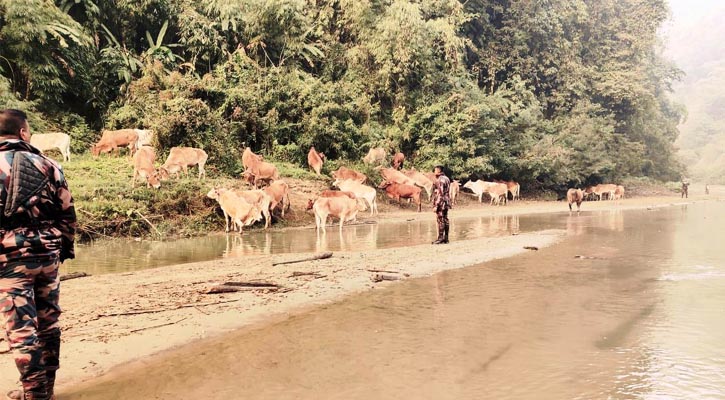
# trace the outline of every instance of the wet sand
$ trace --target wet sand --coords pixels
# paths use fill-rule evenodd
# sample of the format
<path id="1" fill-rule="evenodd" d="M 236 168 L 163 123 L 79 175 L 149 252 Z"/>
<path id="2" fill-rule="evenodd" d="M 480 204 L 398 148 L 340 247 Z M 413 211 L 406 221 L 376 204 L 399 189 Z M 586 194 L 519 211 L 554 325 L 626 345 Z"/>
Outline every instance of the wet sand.
<path id="1" fill-rule="evenodd" d="M 64 332 L 59 382 L 60 392 L 74 384 L 105 373 L 117 365 L 149 357 L 162 351 L 254 324 L 263 324 L 315 306 L 336 301 L 347 295 L 396 283 L 392 282 L 372 283 L 370 269 L 398 271 L 398 275 L 409 274 L 405 279 L 432 275 L 440 271 L 473 265 L 526 252 L 524 246 L 544 247 L 552 245 L 563 237 L 565 231 L 550 230 L 504 237 L 472 239 L 443 246 L 422 245 L 378 250 L 337 252 L 331 259 L 276 266 L 272 266 L 273 262 L 304 258 L 310 254 L 265 255 L 179 265 L 129 273 L 102 275 L 62 282 L 61 304 L 65 311 L 62 320 Z M 481 207 L 453 210 L 452 217 L 470 216 L 503 215 L 567 211 L 566 204 L 562 202 L 534 202 L 505 207 Z M 584 211 L 664 207 L 684 202 L 678 197 L 631 198 L 620 202 L 591 202 L 584 205 Z M 284 289 L 273 292 L 260 291 L 219 294 L 202 294 L 210 287 L 225 281 L 250 281 L 254 280 L 274 282 Z M 9 354 L 1 354 L 0 359 L 0 388 L 12 387 L 17 375 Z M 380 216 L 379 223 L 435 218 L 432 214 L 400 213 Z M 318 272 L 320 276 L 306 275 L 294 277 L 293 272 Z M 704 197 L 691 197 L 687 202 L 704 201 Z M 327 235 L 337 235 L 337 229 L 328 229 Z M 0 341 L 0 350 L 6 344 Z"/>

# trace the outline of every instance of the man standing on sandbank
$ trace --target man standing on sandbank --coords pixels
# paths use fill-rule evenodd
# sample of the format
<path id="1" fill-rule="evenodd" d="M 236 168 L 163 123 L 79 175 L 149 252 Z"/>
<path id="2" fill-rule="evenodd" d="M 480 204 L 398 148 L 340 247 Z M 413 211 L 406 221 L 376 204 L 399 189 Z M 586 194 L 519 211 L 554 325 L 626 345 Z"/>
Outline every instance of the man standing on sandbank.
<path id="1" fill-rule="evenodd" d="M 431 244 L 445 244 L 449 243 L 449 237 L 448 239 L 450 225 L 448 217 L 448 211 L 450 208 L 450 186 L 451 182 L 449 178 L 444 174 L 442 166 L 436 166 L 434 169 L 434 173 L 436 177 L 433 189 L 433 203 L 437 218 L 438 230 L 438 239 Z"/>
<path id="2" fill-rule="evenodd" d="M 0 112 L 0 324 L 15 355 L 15 362 L 20 374 L 22 389 L 9 391 L 6 398 L 13 400 L 53 400 L 56 372 L 59 367 L 60 331 L 58 320 L 61 310 L 59 306 L 59 266 L 64 260 L 74 258 L 74 238 L 76 227 L 76 218 L 72 197 L 60 166 L 29 144 L 30 132 L 26 114 L 20 110 L 7 109 Z"/>

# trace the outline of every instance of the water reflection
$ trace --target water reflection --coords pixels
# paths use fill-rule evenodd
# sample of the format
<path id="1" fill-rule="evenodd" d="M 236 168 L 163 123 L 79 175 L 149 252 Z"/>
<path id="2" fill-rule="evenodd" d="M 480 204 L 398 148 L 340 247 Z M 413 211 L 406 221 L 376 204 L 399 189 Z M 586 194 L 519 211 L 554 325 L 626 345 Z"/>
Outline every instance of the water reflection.
<path id="1" fill-rule="evenodd" d="M 81 271 L 96 274 L 131 271 L 182 263 L 248 255 L 334 251 L 359 251 L 380 248 L 401 247 L 432 242 L 437 237 L 437 229 L 433 216 L 429 220 L 394 223 L 363 223 L 356 225 L 345 226 L 341 232 L 335 227 L 328 228 L 324 233 L 316 233 L 314 229 L 302 229 L 287 231 L 268 231 L 246 233 L 242 236 L 236 234 L 216 235 L 162 242 L 118 240 L 96 242 L 89 245 L 78 245 L 77 258 L 64 264 L 63 273 Z M 522 216 L 487 216 L 475 218 L 456 218 L 452 222 L 451 240 L 462 240 L 480 237 L 495 237 L 536 230 L 546 226 L 557 226 L 561 224 L 563 214 Z"/>
<path id="2" fill-rule="evenodd" d="M 725 254 L 719 248 L 723 235 L 716 230 L 725 225 L 725 203 L 645 211 L 562 216 L 561 223 L 573 236 L 560 245 L 508 259 L 404 282 L 379 290 L 353 296 L 340 303 L 297 316 L 271 326 L 237 332 L 178 351 L 134 369 L 121 370 L 89 387 L 76 388 L 63 399 L 122 399 L 133 398 L 190 399 L 205 397 L 232 399 L 562 399 L 684 399 L 725 398 L 725 324 L 721 315 L 725 302 Z M 503 230 L 503 220 L 471 220 L 466 229 L 475 235 L 492 226 Z M 420 235 L 426 227 L 412 225 L 410 229 Z M 527 229 L 527 218 L 520 218 L 521 229 Z M 582 252 L 597 258 L 574 258 Z"/>

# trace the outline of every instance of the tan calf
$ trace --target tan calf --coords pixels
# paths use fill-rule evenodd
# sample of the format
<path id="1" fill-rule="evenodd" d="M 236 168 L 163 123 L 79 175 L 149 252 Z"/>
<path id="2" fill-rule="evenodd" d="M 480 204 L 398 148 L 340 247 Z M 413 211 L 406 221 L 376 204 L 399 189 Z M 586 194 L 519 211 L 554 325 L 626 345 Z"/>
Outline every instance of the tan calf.
<path id="1" fill-rule="evenodd" d="M 307 156 L 308 164 L 311 169 L 315 171 L 318 176 L 321 174 L 321 171 L 325 157 L 324 153 L 315 151 L 317 150 L 312 146 L 309 151 Z"/>
<path id="2" fill-rule="evenodd" d="M 248 226 L 262 219 L 262 214 L 260 209 L 256 206 L 248 203 L 242 198 L 237 195 L 233 191 L 221 188 L 213 188 L 207 195 L 207 197 L 217 200 L 224 214 L 226 232 L 229 232 L 229 221 L 235 224 L 240 234 L 242 233 L 243 226 Z"/>
<path id="3" fill-rule="evenodd" d="M 205 170 L 204 168 L 208 158 L 207 154 L 203 149 L 188 147 L 173 147 L 170 152 L 165 162 L 160 169 L 162 179 L 168 179 L 172 174 L 179 178 L 179 174 L 182 170 L 184 174 L 188 178 L 188 167 L 191 166 L 198 165 L 198 178 L 201 179 L 205 178 Z"/>
<path id="4" fill-rule="evenodd" d="M 260 211 L 265 219 L 265 230 L 271 225 L 271 217 L 270 212 L 272 200 L 270 196 L 263 190 L 234 190 L 233 192 L 238 196 L 244 199 L 248 203 L 257 207 Z"/>
<path id="5" fill-rule="evenodd" d="M 277 180 L 268 185 L 264 190 L 271 199 L 270 210 L 272 213 L 279 205 L 281 209 L 281 215 L 284 219 L 285 211 L 289 209 L 290 205 L 289 192 L 289 187 L 287 183 L 282 180 Z"/>
<path id="6" fill-rule="evenodd" d="M 152 187 L 156 189 L 160 188 L 161 185 L 158 174 L 154 166 L 155 158 L 155 150 L 151 147 L 147 146 L 143 146 L 135 152 L 133 159 L 133 164 L 134 168 L 132 180 L 132 188 L 135 187 L 136 180 L 139 176 L 146 181 L 148 187 Z"/>

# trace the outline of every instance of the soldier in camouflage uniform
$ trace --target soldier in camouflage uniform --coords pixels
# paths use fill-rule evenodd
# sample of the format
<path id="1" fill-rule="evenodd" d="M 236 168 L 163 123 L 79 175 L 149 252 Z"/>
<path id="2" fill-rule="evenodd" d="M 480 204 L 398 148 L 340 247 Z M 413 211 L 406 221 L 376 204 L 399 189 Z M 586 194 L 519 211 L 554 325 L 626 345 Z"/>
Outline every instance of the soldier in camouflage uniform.
<path id="1" fill-rule="evenodd" d="M 436 178 L 433 189 L 433 203 L 437 217 L 438 231 L 438 239 L 432 243 L 435 244 L 445 244 L 450 242 L 448 238 L 450 224 L 448 217 L 448 211 L 451 207 L 450 194 L 450 186 L 451 182 L 449 178 L 444 174 L 442 166 L 435 166 L 434 171 Z"/>
<path id="2" fill-rule="evenodd" d="M 59 305 L 59 284 L 58 267 L 65 259 L 74 258 L 74 239 L 76 219 L 73 201 L 60 166 L 29 144 L 30 130 L 25 113 L 18 110 L 1 110 L 0 116 L 0 226 L 0 327 L 4 328 L 8 342 L 15 353 L 15 360 L 23 390 L 13 390 L 7 394 L 7 399 L 54 399 L 53 393 L 56 371 L 59 366 L 60 332 L 58 318 L 61 312 Z"/>

